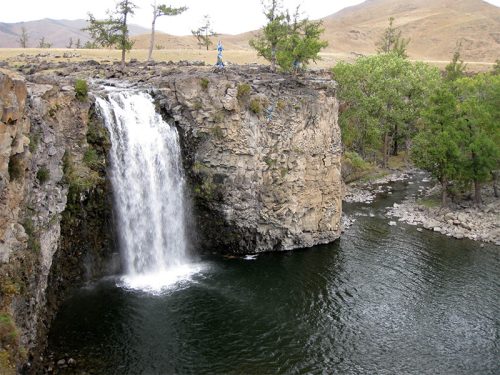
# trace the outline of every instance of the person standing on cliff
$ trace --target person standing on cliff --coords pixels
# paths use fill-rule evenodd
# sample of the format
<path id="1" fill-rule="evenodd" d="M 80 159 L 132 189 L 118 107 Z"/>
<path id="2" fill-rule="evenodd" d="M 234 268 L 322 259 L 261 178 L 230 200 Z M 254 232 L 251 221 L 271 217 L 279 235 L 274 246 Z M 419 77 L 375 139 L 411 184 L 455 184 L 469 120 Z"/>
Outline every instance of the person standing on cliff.
<path id="1" fill-rule="evenodd" d="M 217 61 L 216 66 L 222 68 L 224 68 L 224 64 L 222 60 L 222 54 L 223 48 L 222 43 L 219 39 L 217 46 L 217 50 L 218 52 L 217 57 Z"/>

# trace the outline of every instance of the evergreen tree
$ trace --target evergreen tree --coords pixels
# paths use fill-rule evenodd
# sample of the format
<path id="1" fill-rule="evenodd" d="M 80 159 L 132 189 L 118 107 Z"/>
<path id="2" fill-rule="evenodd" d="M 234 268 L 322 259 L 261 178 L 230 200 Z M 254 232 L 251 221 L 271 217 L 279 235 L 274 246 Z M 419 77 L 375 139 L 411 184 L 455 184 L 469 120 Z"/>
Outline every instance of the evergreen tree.
<path id="1" fill-rule="evenodd" d="M 319 51 L 327 46 L 327 42 L 320 39 L 323 30 L 321 26 L 321 21 L 310 21 L 307 19 L 300 19 L 299 11 L 298 7 L 292 18 L 288 11 L 284 13 L 281 9 L 281 3 L 277 0 L 271 0 L 266 4 L 264 4 L 264 13 L 268 21 L 258 36 L 249 42 L 250 46 L 257 50 L 258 55 L 263 57 L 271 63 L 271 70 L 275 71 L 277 64 L 284 71 L 297 71 L 299 67 L 305 67 L 311 60 L 315 61 L 319 59 Z"/>
<path id="2" fill-rule="evenodd" d="M 454 81 L 461 77 L 465 75 L 466 68 L 467 66 L 461 58 L 461 54 L 460 52 L 461 48 L 461 44 L 459 44 L 456 49 L 453 55 L 452 61 L 445 67 L 445 72 L 444 76 L 446 81 Z"/>
<path id="3" fill-rule="evenodd" d="M 75 46 L 76 49 L 80 49 L 81 47 L 81 42 L 80 38 L 78 38 L 76 43 Z"/>
<path id="4" fill-rule="evenodd" d="M 259 56 L 261 56 L 270 62 L 272 71 L 276 71 L 276 62 L 278 50 L 278 44 L 285 39 L 289 30 L 286 21 L 287 15 L 282 10 L 282 5 L 280 0 L 270 0 L 266 3 L 263 2 L 264 10 L 264 14 L 268 22 L 264 27 L 261 34 L 256 38 L 249 41 L 250 46 L 257 50 Z"/>
<path id="5" fill-rule="evenodd" d="M 482 202 L 481 193 L 481 185 L 488 180 L 498 166 L 500 154 L 500 118 L 499 114 L 500 92 L 500 78 L 486 74 L 479 74 L 473 77 L 464 77 L 455 82 L 455 87 L 458 92 L 459 108 L 459 114 L 464 124 L 461 139 L 461 144 L 464 163 L 462 165 L 460 179 L 465 182 L 472 181 L 474 186 L 474 203 L 479 206 Z"/>
<path id="6" fill-rule="evenodd" d="M 125 53 L 131 49 L 133 45 L 133 41 L 130 40 L 128 26 L 128 16 L 134 14 L 134 9 L 138 7 L 130 0 L 121 0 L 117 3 L 115 12 L 108 12 L 108 18 L 104 20 L 96 20 L 90 12 L 89 14 L 88 27 L 82 30 L 88 31 L 90 34 L 94 44 L 99 46 L 108 47 L 115 46 L 121 49 L 121 65 L 123 70 L 125 63 Z"/>
<path id="7" fill-rule="evenodd" d="M 416 166 L 431 173 L 441 184 L 442 192 L 442 207 L 447 206 L 447 194 L 449 185 L 451 181 L 459 176 L 463 161 L 462 155 L 460 150 L 461 130 L 461 125 L 457 110 L 457 102 L 455 97 L 451 90 L 445 85 L 438 89 L 431 97 L 428 105 L 423 114 L 423 124 L 424 126 L 414 139 L 411 154 L 413 160 Z"/>
<path id="8" fill-rule="evenodd" d="M 347 151 L 353 151 L 368 159 L 379 161 L 386 167 L 390 153 L 397 154 L 401 143 L 405 143 L 408 147 L 416 129 L 425 100 L 429 94 L 438 83 L 440 76 L 438 70 L 422 63 L 413 63 L 394 54 L 383 54 L 358 59 L 355 63 L 351 64 L 340 62 L 332 69 L 333 77 L 339 84 L 338 94 L 342 102 L 343 110 L 339 117 L 343 144 Z"/>
<path id="9" fill-rule="evenodd" d="M 19 42 L 21 48 L 27 48 L 28 43 L 29 39 L 29 35 L 25 27 L 23 25 L 21 28 L 21 34 L 20 34 L 18 42 Z"/>
<path id="10" fill-rule="evenodd" d="M 152 60 L 152 55 L 154 44 L 156 18 L 163 16 L 175 16 L 180 14 L 189 9 L 185 6 L 176 8 L 162 4 L 158 6 L 155 1 L 153 5 L 153 16 L 152 27 L 148 57 L 148 61 Z"/>
<path id="11" fill-rule="evenodd" d="M 71 49 L 73 45 L 73 40 L 74 39 L 70 38 L 67 46 L 65 46 L 69 49 Z"/>
<path id="12" fill-rule="evenodd" d="M 394 17 L 389 17 L 389 25 L 388 27 L 377 44 L 378 48 L 378 53 L 394 53 L 399 56 L 403 58 L 407 58 L 407 47 L 411 40 L 402 38 L 402 32 L 393 25 L 394 21 Z"/>

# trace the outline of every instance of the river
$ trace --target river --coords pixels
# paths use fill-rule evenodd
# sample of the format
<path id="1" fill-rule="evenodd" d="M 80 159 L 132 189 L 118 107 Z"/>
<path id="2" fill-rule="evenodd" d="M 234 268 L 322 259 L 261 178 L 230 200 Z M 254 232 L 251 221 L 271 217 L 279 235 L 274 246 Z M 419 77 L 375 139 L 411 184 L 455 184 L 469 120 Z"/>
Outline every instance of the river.
<path id="1" fill-rule="evenodd" d="M 500 252 L 498 247 L 465 240 L 457 240 L 402 224 L 390 227 L 384 213 L 386 208 L 409 194 L 415 194 L 417 184 L 395 183 L 392 194 L 381 196 L 371 204 L 349 204 L 344 209 L 357 220 L 335 243 L 292 252 L 263 254 L 253 259 L 206 257 L 200 260 L 201 271 L 159 293 L 153 294 L 123 287 L 115 278 L 105 279 L 75 291 L 60 309 L 49 335 L 49 352 L 54 353 L 54 360 L 71 357 L 76 360 L 76 368 L 59 369 L 61 374 L 83 373 L 96 374 L 351 374 L 500 374 Z"/>

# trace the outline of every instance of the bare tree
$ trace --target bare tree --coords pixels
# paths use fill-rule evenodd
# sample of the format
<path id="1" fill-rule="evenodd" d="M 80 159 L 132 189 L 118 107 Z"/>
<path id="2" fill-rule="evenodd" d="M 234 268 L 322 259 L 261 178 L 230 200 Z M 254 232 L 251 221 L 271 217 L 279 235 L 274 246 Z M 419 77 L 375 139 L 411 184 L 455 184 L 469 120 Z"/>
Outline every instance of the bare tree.
<path id="1" fill-rule="evenodd" d="M 21 28 L 21 32 L 20 36 L 18 40 L 19 43 L 21 48 L 27 48 L 29 37 L 29 35 L 25 27 L 23 25 Z"/>
<path id="2" fill-rule="evenodd" d="M 184 6 L 177 8 L 165 5 L 166 4 L 157 5 L 156 0 L 152 6 L 153 8 L 153 14 L 152 27 L 148 57 L 148 61 L 151 61 L 154 44 L 155 32 L 155 25 L 157 17 L 166 16 L 175 16 L 180 14 L 187 10 L 188 8 Z"/>

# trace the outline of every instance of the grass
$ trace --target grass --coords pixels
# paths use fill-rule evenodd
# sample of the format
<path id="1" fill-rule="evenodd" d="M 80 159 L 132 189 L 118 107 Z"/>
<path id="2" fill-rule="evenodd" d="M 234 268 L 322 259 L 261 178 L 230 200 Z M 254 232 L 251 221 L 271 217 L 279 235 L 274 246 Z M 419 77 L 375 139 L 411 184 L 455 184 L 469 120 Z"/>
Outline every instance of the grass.
<path id="1" fill-rule="evenodd" d="M 416 203 L 425 207 L 429 208 L 433 208 L 440 207 L 441 203 L 441 201 L 437 198 L 431 197 L 428 197 L 418 200 Z"/>
<path id="2" fill-rule="evenodd" d="M 244 98 L 248 97 L 251 91 L 251 87 L 249 84 L 243 83 L 244 84 L 239 84 L 237 88 L 237 98 L 240 100 Z"/>
<path id="3" fill-rule="evenodd" d="M 257 99 L 252 99 L 249 105 L 249 110 L 255 114 L 260 114 L 262 111 L 262 107 L 260 101 Z"/>
<path id="4" fill-rule="evenodd" d="M 54 48 L 49 49 L 29 48 L 24 49 L 20 48 L 0 48 L 0 60 L 12 59 L 10 64 L 18 66 L 24 63 L 23 58 L 18 58 L 20 54 L 35 56 L 41 53 L 47 53 L 51 54 L 43 59 L 53 61 L 72 61 L 77 62 L 91 59 L 102 62 L 107 61 L 111 63 L 115 61 L 120 61 L 121 57 L 121 51 L 108 49 L 76 49 Z M 155 50 L 153 54 L 154 61 L 179 61 L 184 60 L 195 61 L 193 60 L 203 61 L 210 66 L 216 64 L 216 50 L 209 51 L 197 49 L 163 49 L 161 50 Z M 249 64 L 253 63 L 264 64 L 269 64 L 266 60 L 258 56 L 255 51 L 250 49 L 246 50 L 236 50 L 226 49 L 224 52 L 224 61 L 236 64 Z M 321 58 L 316 64 L 311 64 L 309 68 L 323 68 L 328 69 L 332 67 L 340 61 L 354 62 L 355 58 L 354 54 L 343 52 L 323 52 L 319 54 Z M 471 62 L 467 61 L 469 71 L 479 72 L 491 70 L 494 65 L 494 62 Z M 147 61 L 148 49 L 133 49 L 126 56 L 127 60 L 134 58 L 140 61 Z M 450 61 L 432 60 L 423 60 L 442 69 Z M 61 56 L 66 52 L 78 53 L 80 57 L 66 58 Z"/>
<path id="5" fill-rule="evenodd" d="M 81 101 L 85 101 L 87 99 L 88 91 L 88 86 L 86 81 L 82 79 L 77 79 L 75 83 L 75 95 L 77 99 Z"/>

